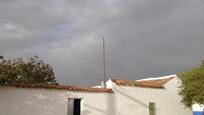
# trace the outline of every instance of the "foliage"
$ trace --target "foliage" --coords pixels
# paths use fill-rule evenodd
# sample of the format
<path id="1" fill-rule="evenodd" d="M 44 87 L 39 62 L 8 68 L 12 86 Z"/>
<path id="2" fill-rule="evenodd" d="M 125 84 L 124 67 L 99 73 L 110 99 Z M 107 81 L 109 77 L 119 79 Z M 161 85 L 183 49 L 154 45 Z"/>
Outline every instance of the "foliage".
<path id="1" fill-rule="evenodd" d="M 56 83 L 54 74 L 53 69 L 49 64 L 46 64 L 36 56 L 30 58 L 26 61 L 21 58 L 13 59 L 14 60 L 6 59 L 0 59 L 0 85 L 3 85 L 17 83 L 46 83 L 44 84 L 51 83 Z"/>
<path id="2" fill-rule="evenodd" d="M 182 83 L 180 87 L 180 91 L 179 94 L 181 95 L 182 99 L 182 103 L 187 107 L 191 108 L 192 104 L 196 103 L 199 104 L 204 104 L 204 60 L 203 60 L 200 66 L 194 68 L 179 75 L 180 79 L 181 79 Z"/>

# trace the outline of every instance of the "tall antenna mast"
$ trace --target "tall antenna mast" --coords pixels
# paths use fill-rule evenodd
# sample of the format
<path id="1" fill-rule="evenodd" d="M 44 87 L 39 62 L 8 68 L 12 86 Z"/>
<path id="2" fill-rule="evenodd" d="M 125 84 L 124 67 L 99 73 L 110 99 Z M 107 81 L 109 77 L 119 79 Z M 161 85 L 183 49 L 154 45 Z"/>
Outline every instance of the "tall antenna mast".
<path id="1" fill-rule="evenodd" d="M 106 80 L 106 65 L 105 60 L 106 62 L 105 57 L 105 41 L 104 37 L 102 38 L 103 44 L 103 76 L 104 88 L 106 88 L 106 82 L 105 84 Z"/>

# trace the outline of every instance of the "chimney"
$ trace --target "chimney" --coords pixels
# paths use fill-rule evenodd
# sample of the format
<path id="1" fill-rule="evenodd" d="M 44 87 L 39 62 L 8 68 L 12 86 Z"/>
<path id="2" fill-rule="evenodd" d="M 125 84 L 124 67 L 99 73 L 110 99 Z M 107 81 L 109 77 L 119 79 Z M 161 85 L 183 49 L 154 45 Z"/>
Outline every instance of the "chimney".
<path id="1" fill-rule="evenodd" d="M 101 84 L 101 88 L 105 88 L 104 80 L 102 79 L 100 79 Z"/>

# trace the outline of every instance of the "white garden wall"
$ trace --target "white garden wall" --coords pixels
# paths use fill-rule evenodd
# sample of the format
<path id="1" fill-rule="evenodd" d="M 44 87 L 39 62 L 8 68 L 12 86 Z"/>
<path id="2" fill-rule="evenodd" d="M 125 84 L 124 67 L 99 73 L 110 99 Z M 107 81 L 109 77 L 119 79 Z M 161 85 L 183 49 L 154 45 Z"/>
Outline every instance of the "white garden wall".
<path id="1" fill-rule="evenodd" d="M 0 87 L 0 115 L 67 115 L 67 110 L 68 98 L 80 98 L 82 99 L 81 104 L 81 114 L 84 115 L 115 115 L 115 102 L 113 96 L 115 95 L 112 93 L 108 93 L 104 92 L 96 93 L 78 92 L 62 90 L 50 89 L 38 89 L 26 88 L 4 87 Z"/>
<path id="2" fill-rule="evenodd" d="M 178 94 L 177 88 L 179 84 L 176 79 L 172 79 L 164 86 L 167 88 L 163 89 L 145 88 L 134 87 L 122 86 L 113 85 L 116 97 L 116 101 L 118 102 L 117 107 L 117 114 L 120 115 L 149 115 L 149 102 L 154 102 L 156 105 L 156 110 L 157 115 L 191 115 L 192 113 L 190 109 L 185 109 L 183 105 L 180 102 L 180 97 Z"/>
<path id="3" fill-rule="evenodd" d="M 89 92 L 61 90 L 57 89 L 23 88 L 10 87 L 8 86 L 0 87 L 0 115 L 67 115 L 68 107 L 68 98 L 77 98 L 81 99 L 81 115 L 149 115 L 149 102 L 154 102 L 156 105 L 156 115 L 191 115 L 192 113 L 190 109 L 186 109 L 180 102 L 181 98 L 178 94 L 178 87 L 180 84 L 178 79 L 174 78 L 165 84 L 165 89 L 147 88 L 143 88 L 131 86 L 119 86 L 114 84 L 114 82 L 108 81 L 107 86 L 113 89 L 114 93 L 102 92 Z"/>

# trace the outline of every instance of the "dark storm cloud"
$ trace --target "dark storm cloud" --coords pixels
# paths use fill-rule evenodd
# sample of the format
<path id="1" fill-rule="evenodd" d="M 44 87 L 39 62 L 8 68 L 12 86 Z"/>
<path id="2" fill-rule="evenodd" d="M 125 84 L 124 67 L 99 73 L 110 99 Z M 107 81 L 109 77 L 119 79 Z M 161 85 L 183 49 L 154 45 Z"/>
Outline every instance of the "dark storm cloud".
<path id="1" fill-rule="evenodd" d="M 102 69 L 102 48 L 101 39 L 104 35 L 106 39 L 107 58 L 107 76 L 117 75 L 121 79 L 137 79 L 146 77 L 159 76 L 177 73 L 190 68 L 198 64 L 204 53 L 204 32 L 204 5 L 202 1 L 198 0 L 122 0 L 88 0 L 84 1 L 74 0 L 53 0 L 33 1 L 29 0 L 11 1 L 0 0 L 0 53 L 8 58 L 17 57 L 29 57 L 34 55 L 38 55 L 53 66 L 57 79 L 60 83 L 74 85 L 81 85 L 94 84 L 98 83 L 103 74 Z"/>

